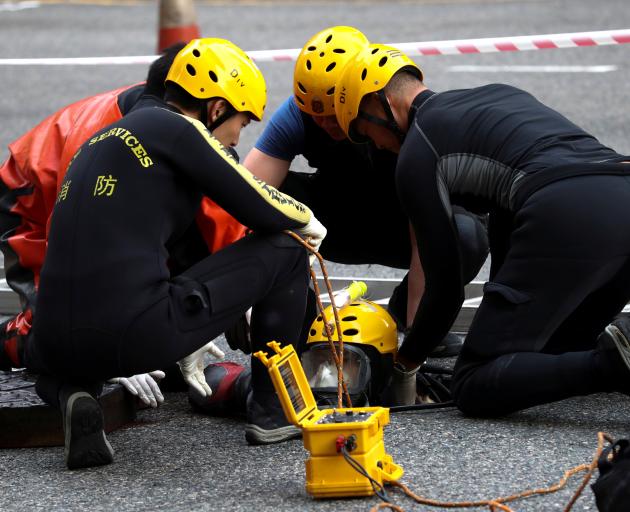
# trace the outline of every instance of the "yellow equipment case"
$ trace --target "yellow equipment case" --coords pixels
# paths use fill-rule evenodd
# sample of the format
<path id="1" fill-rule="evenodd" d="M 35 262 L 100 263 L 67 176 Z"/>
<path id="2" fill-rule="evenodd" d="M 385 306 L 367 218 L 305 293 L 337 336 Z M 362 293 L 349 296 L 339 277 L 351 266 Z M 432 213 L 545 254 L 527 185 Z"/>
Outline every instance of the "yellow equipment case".
<path id="1" fill-rule="evenodd" d="M 310 455 L 306 462 L 306 491 L 316 498 L 367 496 L 375 494 L 374 483 L 352 466 L 345 456 L 350 455 L 381 488 L 384 483 L 397 480 L 403 475 L 403 468 L 393 462 L 392 457 L 385 452 L 382 428 L 389 423 L 389 409 L 380 407 L 343 408 L 319 410 L 297 354 L 291 345 L 282 347 L 274 340 L 267 345 L 277 353 L 269 358 L 265 352 L 260 351 L 253 354 L 267 366 L 287 419 L 303 430 L 303 442 Z"/>

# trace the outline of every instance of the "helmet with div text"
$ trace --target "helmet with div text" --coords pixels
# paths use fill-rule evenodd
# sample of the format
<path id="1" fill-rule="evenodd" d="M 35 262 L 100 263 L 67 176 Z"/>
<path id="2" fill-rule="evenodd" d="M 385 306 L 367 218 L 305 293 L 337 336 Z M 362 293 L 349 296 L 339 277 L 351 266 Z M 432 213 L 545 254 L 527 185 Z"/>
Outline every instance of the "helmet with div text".
<path id="1" fill-rule="evenodd" d="M 361 406 L 367 403 L 378 403 L 382 392 L 389 379 L 398 347 L 397 331 L 395 321 L 383 307 L 371 301 L 361 299 L 354 301 L 340 309 L 338 313 L 344 346 L 344 361 L 343 370 L 344 378 L 354 405 Z M 337 371 L 326 334 L 324 319 L 320 313 L 310 328 L 305 351 L 301 357 L 306 376 L 318 402 L 323 405 L 335 403 L 337 388 Z M 330 306 L 323 311 L 327 323 L 334 319 L 332 307 Z M 338 340 L 337 332 L 333 332 L 332 340 Z"/>
<path id="2" fill-rule="evenodd" d="M 266 104 L 266 85 L 262 73 L 253 61 L 242 49 L 225 39 L 213 38 L 192 39 L 177 55 L 166 78 L 166 82 L 174 82 L 195 98 L 201 99 L 224 98 L 236 111 L 248 113 L 256 120 L 261 122 Z"/>
<path id="3" fill-rule="evenodd" d="M 369 42 L 364 34 L 355 28 L 346 26 L 334 26 L 321 31 L 309 39 L 302 49 L 297 59 L 294 74 L 294 97 L 298 106 L 303 112 L 315 116 L 334 116 L 334 98 L 335 86 L 343 68 L 349 60 Z"/>
<path id="4" fill-rule="evenodd" d="M 361 102 L 365 96 L 371 93 L 381 91 L 396 73 L 402 70 L 410 72 L 422 80 L 423 74 L 420 68 L 406 55 L 396 48 L 380 44 L 370 44 L 356 55 L 354 59 L 345 66 L 335 90 L 335 111 L 338 123 L 345 134 L 353 141 L 360 142 L 362 138 L 353 130 L 352 123 L 361 115 L 360 108 Z"/>

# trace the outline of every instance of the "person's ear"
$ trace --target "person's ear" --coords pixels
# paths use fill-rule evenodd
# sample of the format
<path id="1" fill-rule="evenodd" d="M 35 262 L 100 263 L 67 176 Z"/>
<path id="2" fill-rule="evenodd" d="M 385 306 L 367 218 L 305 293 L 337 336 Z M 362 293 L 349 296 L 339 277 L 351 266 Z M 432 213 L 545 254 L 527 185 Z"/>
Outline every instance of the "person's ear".
<path id="1" fill-rule="evenodd" d="M 217 99 L 214 103 L 212 110 L 209 117 L 212 122 L 216 121 L 226 110 L 227 106 L 226 101 L 222 99 Z"/>
<path id="2" fill-rule="evenodd" d="M 216 100 L 210 101 L 208 103 L 208 121 L 211 123 L 215 121 L 218 117 L 220 114 L 220 104 L 221 100 L 217 99 Z"/>

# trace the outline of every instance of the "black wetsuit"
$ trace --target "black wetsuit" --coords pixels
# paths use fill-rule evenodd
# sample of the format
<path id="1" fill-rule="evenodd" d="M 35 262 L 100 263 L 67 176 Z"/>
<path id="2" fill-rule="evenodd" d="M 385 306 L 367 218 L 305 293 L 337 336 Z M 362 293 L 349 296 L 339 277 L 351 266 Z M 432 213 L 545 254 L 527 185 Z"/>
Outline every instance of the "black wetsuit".
<path id="1" fill-rule="evenodd" d="M 300 110 L 291 96 L 274 113 L 256 144 L 256 149 L 271 157 L 290 162 L 300 154 L 315 172 L 309 173 L 289 171 L 280 189 L 309 206 L 317 217 L 329 230 L 321 248 L 321 253 L 327 260 L 347 264 L 379 264 L 408 270 L 410 262 L 409 221 L 398 200 L 394 177 L 396 155 L 388 151 L 379 150 L 370 144 L 355 144 L 347 139 L 335 140 L 315 122 L 312 116 Z M 484 228 L 477 218 L 462 210 L 461 215 L 463 235 L 462 244 L 464 275 L 474 278 L 487 257 L 487 239 Z M 405 301 L 399 309 L 406 311 L 406 293 L 399 294 Z"/>
<path id="2" fill-rule="evenodd" d="M 280 189 L 310 207 L 318 219 L 327 227 L 328 231 L 320 250 L 326 260 L 346 264 L 376 264 L 403 269 L 409 269 L 411 252 L 409 220 L 399 201 L 394 177 L 397 155 L 391 152 L 377 149 L 371 144 L 355 144 L 347 139 L 336 141 L 307 114 L 292 106 L 301 120 L 297 126 L 284 126 L 283 111 L 273 116 L 262 137 L 273 138 L 274 130 L 303 130 L 298 139 L 303 140 L 302 155 L 316 172 L 310 173 L 290 171 Z M 488 244 L 485 220 L 455 205 L 456 212 L 455 223 L 458 230 L 463 278 L 468 283 L 476 277 L 487 258 Z M 408 273 L 392 295 L 388 309 L 401 326 L 406 324 L 408 289 Z M 310 319 L 316 316 L 314 300 L 310 300 L 304 335 L 310 327 Z M 257 148 L 264 152 L 270 149 L 259 141 Z M 279 127 L 274 126 L 275 117 L 280 118 L 276 121 Z M 282 141 L 274 143 L 282 147 Z"/>
<path id="3" fill-rule="evenodd" d="M 594 350 L 597 335 L 630 298 L 630 232 L 626 225 L 630 216 L 630 166 L 619 162 L 629 159 L 602 145 L 599 141 L 524 91 L 503 84 L 436 94 L 427 90 L 417 95 L 410 112 L 409 130 L 400 152 L 395 176 L 401 201 L 414 226 L 427 286 L 411 331 L 399 353 L 421 362 L 450 326 L 462 305 L 464 281 L 455 270 L 460 267 L 457 234 L 452 221 L 451 201 L 490 216 L 491 280 L 485 285 L 483 301 L 472 324 L 456 368 L 453 390 L 461 410 L 477 415 L 507 412 L 575 395 L 610 389 L 611 381 L 605 377 Z"/>
<path id="4" fill-rule="evenodd" d="M 138 110 L 91 137 L 78 151 L 66 175 L 52 217 L 48 251 L 42 273 L 33 341 L 27 351 L 31 366 L 69 381 L 98 381 L 115 376 L 137 374 L 170 365 L 212 340 L 253 305 L 252 336 L 257 349 L 272 339 L 287 343 L 298 336 L 304 313 L 308 276 L 306 251 L 281 230 L 304 226 L 312 216 L 308 208 L 256 179 L 230 156 L 229 152 L 199 123 L 164 106 Z M 194 220 L 202 195 L 207 195 L 256 233 L 210 256 L 173 279 L 168 267 L 169 246 L 183 236 Z"/>

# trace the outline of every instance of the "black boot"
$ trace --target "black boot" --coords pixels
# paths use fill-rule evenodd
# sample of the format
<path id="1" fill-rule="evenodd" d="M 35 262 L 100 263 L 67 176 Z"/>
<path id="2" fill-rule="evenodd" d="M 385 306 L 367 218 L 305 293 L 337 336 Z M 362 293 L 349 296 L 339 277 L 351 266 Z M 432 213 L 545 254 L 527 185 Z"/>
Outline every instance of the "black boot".
<path id="1" fill-rule="evenodd" d="M 5 348 L 5 340 L 0 340 L 0 371 L 5 371 L 10 372 L 15 365 L 9 356 Z"/>
<path id="2" fill-rule="evenodd" d="M 113 462 L 113 450 L 105 435 L 103 414 L 100 404 L 93 396 L 82 389 L 74 386 L 63 386 L 59 394 L 59 402 L 62 413 L 65 442 L 65 448 L 64 452 L 67 469 L 78 469 L 109 464 Z"/>
<path id="3" fill-rule="evenodd" d="M 610 382 L 611 390 L 618 391 L 630 395 L 630 319 L 623 317 L 619 317 L 606 327 L 603 333 L 599 336 L 596 351 L 599 360 L 603 362 L 602 371 L 602 376 Z"/>
<path id="4" fill-rule="evenodd" d="M 248 443 L 254 445 L 277 443 L 292 439 L 302 437 L 301 429 L 289 423 L 285 415 L 265 366 L 258 359 L 252 358 L 252 379 L 251 390 L 247 398 L 247 422 L 245 430 L 245 436 Z"/>
<path id="5" fill-rule="evenodd" d="M 208 397 L 202 396 L 195 388 L 189 387 L 188 392 L 189 401 L 194 409 L 198 412 L 215 416 L 245 416 L 247 397 L 251 387 L 251 370 L 233 362 L 209 364 L 204 371 L 205 378 L 212 391 L 212 395 Z"/>
<path id="6" fill-rule="evenodd" d="M 10 371 L 14 368 L 21 368 L 24 366 L 21 361 L 23 352 L 23 336 L 17 335 L 14 331 L 9 334 L 6 330 L 6 326 L 9 321 L 0 324 L 0 371 Z"/>

